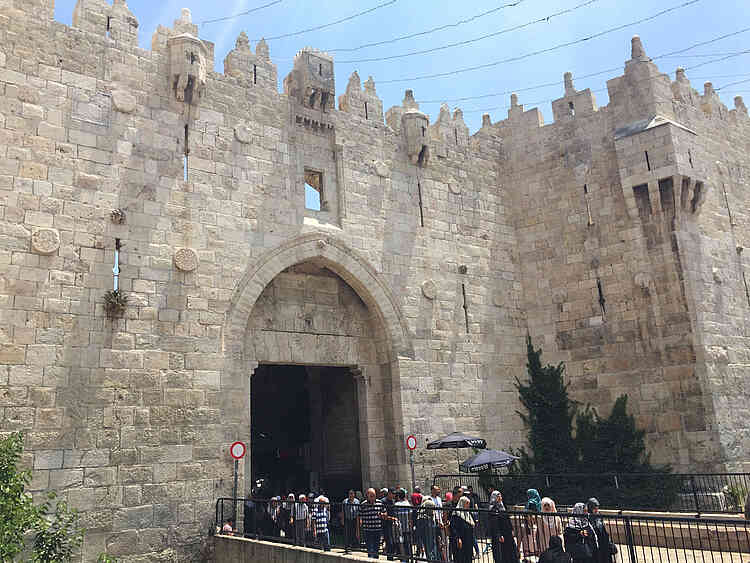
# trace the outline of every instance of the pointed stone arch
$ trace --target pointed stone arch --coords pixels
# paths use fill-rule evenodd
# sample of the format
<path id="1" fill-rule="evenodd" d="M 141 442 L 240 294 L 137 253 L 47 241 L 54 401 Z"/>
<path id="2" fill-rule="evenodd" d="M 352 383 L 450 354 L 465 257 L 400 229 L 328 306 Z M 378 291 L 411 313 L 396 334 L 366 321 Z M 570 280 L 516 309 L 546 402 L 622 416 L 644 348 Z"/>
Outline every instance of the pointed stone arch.
<path id="1" fill-rule="evenodd" d="M 256 301 L 267 285 L 281 272 L 287 268 L 306 261 L 317 260 L 339 276 L 354 289 L 367 306 L 373 311 L 385 332 L 390 362 L 396 362 L 399 357 L 413 358 L 413 351 L 405 319 L 395 298 L 385 282 L 363 257 L 340 241 L 330 236 L 318 233 L 295 238 L 264 254 L 249 267 L 235 290 L 226 318 L 224 336 L 224 349 L 228 360 L 242 363 L 244 356 L 244 337 L 248 321 Z"/>
<path id="2" fill-rule="evenodd" d="M 385 416 L 372 424 L 379 424 L 378 435 L 394 442 L 386 449 L 382 437 L 371 443 L 363 442 L 363 477 L 381 482 L 402 478 L 407 474 L 403 452 L 394 445 L 402 442 L 404 432 L 401 399 L 401 368 L 403 363 L 413 359 L 414 353 L 404 316 L 394 296 L 383 279 L 362 256 L 337 239 L 325 234 L 317 233 L 297 237 L 264 254 L 250 265 L 235 289 L 226 317 L 223 336 L 224 364 L 220 387 L 221 402 L 225 417 L 231 417 L 236 422 L 240 438 L 250 445 L 250 380 L 260 361 L 247 341 L 249 323 L 257 301 L 266 288 L 279 274 L 296 265 L 313 262 L 333 272 L 354 290 L 370 312 L 383 338 L 384 353 L 378 366 L 350 365 L 352 375 L 361 382 L 360 416 L 366 416 L 371 374 L 377 378 L 377 383 L 387 396 L 388 405 Z M 250 456 L 246 456 L 241 483 L 250 475 Z"/>

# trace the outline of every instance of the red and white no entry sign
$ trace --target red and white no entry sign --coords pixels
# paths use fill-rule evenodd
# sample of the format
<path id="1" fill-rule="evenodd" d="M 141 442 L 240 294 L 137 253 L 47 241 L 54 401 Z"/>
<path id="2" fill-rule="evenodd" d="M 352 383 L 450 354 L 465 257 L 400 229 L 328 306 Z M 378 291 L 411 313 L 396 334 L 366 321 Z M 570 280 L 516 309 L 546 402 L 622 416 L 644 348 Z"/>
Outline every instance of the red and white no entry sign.
<path id="1" fill-rule="evenodd" d="M 243 442 L 237 441 L 232 444 L 230 448 L 230 454 L 233 458 L 237 460 L 241 459 L 245 456 L 246 452 L 246 447 Z"/>
<path id="2" fill-rule="evenodd" d="M 417 447 L 417 440 L 415 436 L 411 435 L 409 435 L 406 440 L 406 445 L 408 449 L 414 451 Z"/>

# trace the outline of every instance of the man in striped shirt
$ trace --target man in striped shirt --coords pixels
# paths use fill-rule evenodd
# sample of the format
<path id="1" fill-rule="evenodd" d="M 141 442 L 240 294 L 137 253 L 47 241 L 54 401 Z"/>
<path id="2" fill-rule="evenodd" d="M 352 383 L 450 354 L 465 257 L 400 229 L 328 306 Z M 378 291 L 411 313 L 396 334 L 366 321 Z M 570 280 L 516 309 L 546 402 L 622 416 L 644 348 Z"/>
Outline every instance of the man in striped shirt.
<path id="1" fill-rule="evenodd" d="M 301 493 L 298 500 L 294 505 L 293 510 L 293 517 L 295 533 L 295 543 L 305 545 L 306 543 L 306 532 L 310 529 L 309 512 L 305 495 Z"/>
<path id="2" fill-rule="evenodd" d="M 312 518 L 313 530 L 316 540 L 324 551 L 330 551 L 330 541 L 328 525 L 330 516 L 329 511 L 329 499 L 322 495 L 317 498 L 312 511 Z"/>
<path id="3" fill-rule="evenodd" d="M 376 499 L 376 493 L 375 489 L 371 488 L 366 493 L 367 497 L 366 501 L 359 505 L 359 519 L 360 529 L 364 531 L 366 545 L 369 558 L 379 559 L 378 553 L 379 549 L 381 536 L 383 528 L 382 523 L 387 517 L 385 508 L 381 502 Z"/>

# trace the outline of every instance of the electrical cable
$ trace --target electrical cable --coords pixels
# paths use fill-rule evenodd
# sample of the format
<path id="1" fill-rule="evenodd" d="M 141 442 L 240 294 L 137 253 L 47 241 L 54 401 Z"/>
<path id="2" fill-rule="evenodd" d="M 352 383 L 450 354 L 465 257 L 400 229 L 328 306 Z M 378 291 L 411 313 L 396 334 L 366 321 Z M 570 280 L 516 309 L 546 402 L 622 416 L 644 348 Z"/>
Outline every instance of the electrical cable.
<path id="1" fill-rule="evenodd" d="M 735 85 L 742 84 L 750 82 L 750 79 L 746 79 L 744 80 L 738 81 L 726 84 L 720 87 L 715 89 L 717 92 L 724 89 Z"/>
<path id="2" fill-rule="evenodd" d="M 664 15 L 700 2 L 702 0 L 688 0 L 688 1 L 640 19 L 595 33 L 585 37 L 528 53 L 493 62 L 440 73 L 388 80 L 379 80 L 379 84 L 385 84 L 412 81 L 445 77 L 472 71 L 495 67 L 504 64 L 515 62 L 557 50 L 563 48 L 586 42 L 599 37 L 656 19 Z"/>
<path id="3" fill-rule="evenodd" d="M 370 13 L 393 4 L 397 2 L 397 0 L 389 0 L 370 8 L 343 18 L 327 23 L 297 31 L 269 37 L 265 37 L 265 41 L 269 41 L 292 37 L 319 30 L 334 26 L 341 23 L 349 21 L 356 18 Z M 253 41 L 259 41 L 262 39 L 256 39 Z"/>
<path id="4" fill-rule="evenodd" d="M 245 11 L 235 14 L 227 16 L 209 20 L 205 20 L 201 22 L 201 26 L 202 25 L 224 21 L 237 18 L 242 16 L 247 15 L 265 8 L 281 3 L 284 0 L 275 0 L 268 3 Z"/>
<path id="5" fill-rule="evenodd" d="M 485 113 L 502 109 L 509 109 L 511 105 L 506 105 L 482 109 L 470 109 L 462 110 L 464 114 L 471 113 Z M 529 102 L 519 105 L 535 107 L 555 101 L 560 98 L 554 98 L 535 102 Z M 712 62 L 720 62 L 726 59 L 726 57 L 688 67 L 682 69 L 686 71 L 709 64 Z M 717 92 L 722 89 L 735 85 L 750 82 L 750 78 L 724 85 L 720 88 L 715 89 Z M 599 93 L 608 91 L 607 87 L 591 90 L 592 93 Z M 723 75 L 724 77 L 739 76 L 748 76 L 747 72 L 733 75 Z M 750 53 L 750 49 L 733 55 L 734 56 L 739 56 Z M 648 77 L 637 82 L 640 82 L 652 80 L 652 77 Z M 418 102 L 421 103 L 430 103 L 428 102 Z M 717 75 L 715 78 L 721 77 Z M 515 93 L 516 91 L 510 92 Z"/>
<path id="6" fill-rule="evenodd" d="M 424 36 L 432 33 L 459 26 L 468 23 L 496 12 L 509 7 L 516 7 L 525 0 L 517 0 L 516 2 L 508 3 L 462 20 L 450 24 L 446 24 L 423 31 L 401 36 L 386 40 L 363 44 L 355 47 L 345 48 L 325 49 L 327 53 L 342 52 L 351 52 L 367 48 L 372 47 L 395 43 L 404 40 Z"/>
<path id="7" fill-rule="evenodd" d="M 381 57 L 368 58 L 337 61 L 337 64 L 352 64 L 368 62 L 375 62 L 384 61 L 431 53 L 451 48 L 468 45 L 476 42 L 503 34 L 522 29 L 541 23 L 549 23 L 550 20 L 555 17 L 568 14 L 597 2 L 599 0 L 586 0 L 585 2 L 564 10 L 521 24 L 500 30 L 471 39 L 456 42 L 436 47 L 399 54 Z"/>
<path id="8" fill-rule="evenodd" d="M 548 87 L 559 86 L 563 81 L 558 80 L 554 81 L 527 87 L 492 93 L 439 100 L 418 100 L 419 104 L 457 102 L 494 97 L 516 93 L 540 89 Z M 714 43 L 750 31 L 750 27 L 730 33 L 721 35 L 708 40 L 695 43 L 685 48 L 655 56 L 650 60 L 656 60 L 677 55 L 699 47 Z M 610 68 L 599 71 L 578 76 L 573 72 L 573 77 L 578 80 L 594 77 L 621 70 L 621 66 Z M 740 51 L 726 55 L 721 58 L 690 66 L 691 69 L 745 54 L 749 51 Z"/>

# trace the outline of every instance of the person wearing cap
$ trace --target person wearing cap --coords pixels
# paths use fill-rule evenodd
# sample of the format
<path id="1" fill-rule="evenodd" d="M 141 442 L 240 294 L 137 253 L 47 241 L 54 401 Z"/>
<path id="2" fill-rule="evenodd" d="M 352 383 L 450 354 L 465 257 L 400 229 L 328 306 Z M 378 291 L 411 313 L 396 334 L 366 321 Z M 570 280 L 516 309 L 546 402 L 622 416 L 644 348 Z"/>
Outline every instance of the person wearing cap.
<path id="1" fill-rule="evenodd" d="M 360 542 L 360 535 L 359 522 L 358 518 L 360 502 L 357 498 L 354 490 L 349 490 L 347 498 L 342 502 L 343 508 L 340 514 L 341 522 L 344 529 L 345 537 L 345 548 L 354 548 L 358 546 Z"/>
<path id="2" fill-rule="evenodd" d="M 285 501 L 281 503 L 281 506 L 279 512 L 279 523 L 282 534 L 285 537 L 291 538 L 294 532 L 293 521 L 293 514 L 295 497 L 294 493 L 289 493 L 287 496 Z"/>
<path id="3" fill-rule="evenodd" d="M 603 519 L 599 512 L 600 503 L 594 496 L 586 502 L 586 510 L 589 520 L 598 540 L 597 548 L 594 552 L 593 557 L 594 563 L 612 563 L 617 552 L 617 547 L 611 540 Z"/>
<path id="4" fill-rule="evenodd" d="M 417 557 L 422 556 L 422 547 L 424 543 L 423 538 L 419 535 L 424 533 L 424 529 L 420 530 L 417 526 L 418 518 L 418 508 L 421 506 L 423 498 L 420 487 L 416 486 L 410 498 L 413 509 L 412 512 L 412 521 L 414 525 L 414 543 L 417 548 Z"/>
<path id="5" fill-rule="evenodd" d="M 396 489 L 392 487 L 387 490 L 386 496 L 382 501 L 387 513 L 387 517 L 383 522 L 383 534 L 385 542 L 387 560 L 392 561 L 395 559 L 397 544 L 395 535 L 394 522 L 396 521 L 395 502 L 395 497 Z"/>
<path id="6" fill-rule="evenodd" d="M 308 506 L 306 502 L 307 498 L 304 494 L 299 494 L 298 501 L 294 504 L 293 513 L 293 517 L 295 536 L 295 543 L 298 545 L 306 545 L 307 541 L 307 533 L 310 528 L 310 514 Z"/>
<path id="7" fill-rule="evenodd" d="M 323 551 L 330 551 L 329 520 L 330 522 L 329 503 L 329 499 L 321 494 L 316 499 L 312 511 L 311 517 L 313 533 L 316 543 L 320 545 Z"/>
<path id="8" fill-rule="evenodd" d="M 412 512 L 412 505 L 407 499 L 407 491 L 401 487 L 396 493 L 395 514 L 397 520 L 393 523 L 395 531 L 394 535 L 401 558 L 401 562 L 407 562 L 412 555 L 412 531 L 413 527 Z"/>

